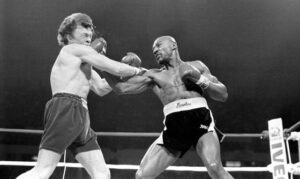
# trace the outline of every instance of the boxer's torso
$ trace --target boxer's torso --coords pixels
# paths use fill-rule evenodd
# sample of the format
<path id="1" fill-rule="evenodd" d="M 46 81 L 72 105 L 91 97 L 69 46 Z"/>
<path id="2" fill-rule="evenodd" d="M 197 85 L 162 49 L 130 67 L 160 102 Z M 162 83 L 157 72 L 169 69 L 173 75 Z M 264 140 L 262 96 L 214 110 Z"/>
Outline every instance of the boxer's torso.
<path id="1" fill-rule="evenodd" d="M 180 76 L 179 75 L 178 66 L 173 68 L 158 70 L 154 71 L 150 76 L 155 82 L 156 84 L 153 89 L 154 93 L 158 96 L 162 103 L 165 105 L 171 102 L 175 101 L 179 99 L 185 99 L 190 98 L 199 97 L 203 96 L 198 92 L 193 90 L 188 90 L 185 85 L 182 81 Z"/>
<path id="2" fill-rule="evenodd" d="M 90 90 L 90 86 L 91 72 L 92 68 L 91 65 L 82 62 L 80 58 L 76 56 L 66 52 L 62 49 L 55 62 L 52 68 L 50 76 L 50 80 L 52 92 L 52 94 L 59 93 L 68 93 L 76 95 L 81 97 L 86 98 Z"/>

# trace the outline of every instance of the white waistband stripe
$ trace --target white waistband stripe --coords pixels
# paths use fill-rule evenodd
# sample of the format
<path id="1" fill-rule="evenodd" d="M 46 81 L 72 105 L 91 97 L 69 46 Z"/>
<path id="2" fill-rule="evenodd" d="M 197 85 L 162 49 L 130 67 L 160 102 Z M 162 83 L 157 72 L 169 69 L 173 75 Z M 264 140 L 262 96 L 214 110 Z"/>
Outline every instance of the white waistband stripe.
<path id="1" fill-rule="evenodd" d="M 205 108 L 209 109 L 207 103 L 206 99 L 202 97 L 196 97 L 198 98 L 193 98 L 177 100 L 168 104 L 164 106 L 163 111 L 165 116 L 167 116 L 169 114 L 176 112 L 189 110 L 197 108 L 205 107 Z"/>

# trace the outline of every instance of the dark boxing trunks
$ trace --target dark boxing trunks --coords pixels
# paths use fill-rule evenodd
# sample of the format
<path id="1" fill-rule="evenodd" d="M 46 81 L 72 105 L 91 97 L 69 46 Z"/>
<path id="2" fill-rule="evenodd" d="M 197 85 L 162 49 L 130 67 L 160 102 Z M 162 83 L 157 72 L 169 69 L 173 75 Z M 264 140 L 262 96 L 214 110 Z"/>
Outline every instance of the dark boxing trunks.
<path id="1" fill-rule="evenodd" d="M 189 148 L 196 145 L 200 137 L 210 131 L 213 131 L 214 125 L 213 119 L 210 111 L 204 98 L 192 98 L 190 99 L 178 100 L 169 104 L 164 107 L 165 121 L 164 119 L 165 128 L 161 135 L 162 141 L 157 144 L 164 146 L 170 152 L 176 155 L 176 153 L 180 152 L 180 157 L 182 157 Z"/>
<path id="2" fill-rule="evenodd" d="M 48 101 L 45 107 L 44 118 L 44 131 L 40 145 L 40 149 L 45 149 L 53 151 L 60 154 L 67 148 L 75 155 L 81 152 L 89 151 L 99 149 L 99 146 L 97 142 L 97 137 L 94 131 L 90 127 L 90 120 L 87 105 L 87 103 L 85 99 L 75 95 L 66 93 L 56 93 L 52 99 Z"/>

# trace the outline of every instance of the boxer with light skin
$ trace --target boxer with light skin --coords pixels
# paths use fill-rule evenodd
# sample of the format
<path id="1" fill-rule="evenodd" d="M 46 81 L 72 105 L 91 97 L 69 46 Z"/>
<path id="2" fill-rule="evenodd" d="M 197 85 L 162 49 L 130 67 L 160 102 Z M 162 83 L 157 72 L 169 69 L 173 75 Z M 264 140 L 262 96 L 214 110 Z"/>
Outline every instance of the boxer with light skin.
<path id="1" fill-rule="evenodd" d="M 124 80 L 108 74 L 105 75 L 106 79 L 115 92 L 119 94 L 134 94 L 143 92 L 150 88 L 160 100 L 164 107 L 163 112 L 165 116 L 164 123 L 165 127 L 158 139 L 154 141 L 144 156 L 136 173 L 136 179 L 153 179 L 160 175 L 166 168 L 174 163 L 179 158 L 192 146 L 194 146 L 197 154 L 207 168 L 209 176 L 214 179 L 232 179 L 233 177 L 226 171 L 222 165 L 220 154 L 220 145 L 217 137 L 214 131 L 214 122 L 211 112 L 203 95 L 205 93 L 214 100 L 222 102 L 226 101 L 228 97 L 227 89 L 225 85 L 212 75 L 208 67 L 202 62 L 198 60 L 194 61 L 185 62 L 180 58 L 177 43 L 173 37 L 169 36 L 163 36 L 158 38 L 154 41 L 152 50 L 157 63 L 163 67 L 160 69 L 150 69 L 141 76 L 137 76 Z"/>
<path id="2" fill-rule="evenodd" d="M 112 91 L 106 80 L 101 78 L 93 68 L 119 76 L 131 76 L 140 74 L 143 70 L 112 60 L 98 52 L 97 47 L 91 48 L 91 40 L 94 32 L 92 20 L 88 15 L 81 13 L 74 13 L 64 19 L 58 30 L 58 43 L 62 47 L 53 65 L 50 76 L 50 82 L 53 97 L 46 104 L 44 116 L 44 133 L 40 144 L 37 161 L 36 165 L 30 170 L 17 177 L 17 179 L 48 179 L 52 174 L 64 151 L 68 149 L 83 166 L 92 179 L 110 179 L 110 172 L 106 164 L 101 150 L 97 141 L 97 136 L 90 126 L 89 112 L 87 104 L 87 96 L 91 90 L 101 97 Z"/>

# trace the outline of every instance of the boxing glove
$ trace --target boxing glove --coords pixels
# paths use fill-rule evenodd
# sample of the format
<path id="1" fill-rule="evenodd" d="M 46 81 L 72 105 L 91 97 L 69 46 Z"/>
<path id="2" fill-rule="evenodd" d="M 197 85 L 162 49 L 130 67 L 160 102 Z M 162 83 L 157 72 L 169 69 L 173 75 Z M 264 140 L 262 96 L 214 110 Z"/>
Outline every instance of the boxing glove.
<path id="1" fill-rule="evenodd" d="M 128 52 L 121 60 L 121 62 L 127 64 L 131 66 L 138 67 L 138 68 L 140 67 L 142 62 L 140 58 L 134 53 L 132 52 Z"/>
<path id="2" fill-rule="evenodd" d="M 107 44 L 106 40 L 103 38 L 102 37 L 94 39 L 91 43 L 91 47 L 93 48 L 99 53 L 103 55 L 105 55 L 106 54 Z"/>
<path id="3" fill-rule="evenodd" d="M 179 74 L 182 80 L 185 84 L 189 84 L 191 82 L 198 85 L 199 86 L 203 89 L 206 89 L 209 85 L 210 81 L 207 77 L 203 76 L 199 70 L 195 67 L 187 63 L 181 63 L 179 67 Z"/>

